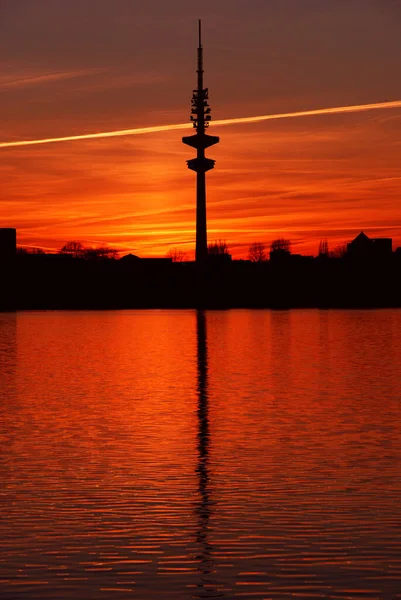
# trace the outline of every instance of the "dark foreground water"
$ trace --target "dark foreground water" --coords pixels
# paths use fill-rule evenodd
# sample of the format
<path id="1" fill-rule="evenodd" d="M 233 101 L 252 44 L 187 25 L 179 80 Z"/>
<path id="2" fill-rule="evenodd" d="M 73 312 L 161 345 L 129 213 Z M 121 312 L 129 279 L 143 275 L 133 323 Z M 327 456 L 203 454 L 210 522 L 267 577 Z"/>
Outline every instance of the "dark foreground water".
<path id="1" fill-rule="evenodd" d="M 401 599 L 401 310 L 387 311 L 238 311 L 198 313 L 190 311 L 71 312 L 0 314 L 0 598 L 37 600 L 240 598 L 250 599 L 317 598 Z"/>

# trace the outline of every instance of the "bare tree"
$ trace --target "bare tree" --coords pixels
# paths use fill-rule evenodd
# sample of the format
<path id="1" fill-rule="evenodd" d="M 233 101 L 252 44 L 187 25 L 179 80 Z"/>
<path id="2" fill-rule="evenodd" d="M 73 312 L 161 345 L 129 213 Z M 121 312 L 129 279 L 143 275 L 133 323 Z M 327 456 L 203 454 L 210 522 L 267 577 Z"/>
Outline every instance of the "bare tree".
<path id="1" fill-rule="evenodd" d="M 208 252 L 209 256 L 219 256 L 223 255 L 227 256 L 231 256 L 230 251 L 229 253 L 228 247 L 225 241 L 220 240 L 212 243 L 208 245 Z"/>
<path id="2" fill-rule="evenodd" d="M 84 258 L 85 248 L 81 242 L 75 241 L 70 241 L 60 248 L 58 252 L 60 254 L 64 254 L 69 255 L 75 258 Z"/>
<path id="3" fill-rule="evenodd" d="M 248 257 L 251 262 L 259 263 L 263 262 L 267 260 L 267 255 L 266 248 L 264 244 L 260 242 L 255 242 L 250 245 L 249 250 Z"/>
<path id="4" fill-rule="evenodd" d="M 290 240 L 287 240 L 283 238 L 278 238 L 272 241 L 270 245 L 270 258 L 274 257 L 283 256 L 289 256 L 291 253 L 291 244 Z"/>
<path id="5" fill-rule="evenodd" d="M 85 247 L 81 242 L 73 241 L 69 241 L 59 250 L 59 254 L 64 254 L 69 255 L 75 258 L 80 258 L 89 260 L 110 259 L 117 259 L 119 255 L 117 249 L 104 245 L 94 248 Z"/>
<path id="6" fill-rule="evenodd" d="M 171 248 L 167 253 L 166 257 L 172 259 L 172 262 L 175 262 L 180 263 L 189 261 L 188 260 L 188 255 L 183 251 L 177 248 Z"/>
<path id="7" fill-rule="evenodd" d="M 343 243 L 338 245 L 328 254 L 332 258 L 343 258 L 346 256 L 347 252 L 347 243 Z"/>
<path id="8" fill-rule="evenodd" d="M 328 242 L 326 238 L 325 240 L 321 240 L 319 244 L 319 250 L 318 255 L 327 257 L 329 255 L 329 251 Z"/>
<path id="9" fill-rule="evenodd" d="M 114 259 L 112 260 L 119 258 L 119 254 L 116 248 L 110 247 L 105 245 L 94 248 L 84 248 L 84 255 L 83 257 L 89 260 Z"/>
<path id="10" fill-rule="evenodd" d="M 44 255 L 45 253 L 43 249 L 34 247 L 27 247 L 17 246 L 16 253 L 19 255 L 25 255 L 29 254 L 40 255 Z"/>

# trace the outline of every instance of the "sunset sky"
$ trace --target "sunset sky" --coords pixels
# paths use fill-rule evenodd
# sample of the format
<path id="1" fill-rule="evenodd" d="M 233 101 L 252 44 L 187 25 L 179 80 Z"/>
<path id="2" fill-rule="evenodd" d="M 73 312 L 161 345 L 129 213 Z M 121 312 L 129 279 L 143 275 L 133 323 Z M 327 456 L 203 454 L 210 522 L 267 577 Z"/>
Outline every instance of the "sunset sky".
<path id="1" fill-rule="evenodd" d="M 193 256 L 195 232 L 195 176 L 185 164 L 195 154 L 180 142 L 190 129 L 15 147 L 1 147 L 2 143 L 188 123 L 192 90 L 196 84 L 197 19 L 202 17 L 205 61 L 205 84 L 209 89 L 213 120 L 218 120 L 401 100 L 401 2 L 394 0 L 204 0 L 202 5 L 188 0 L 0 0 L 0 228 L 16 226 L 19 245 L 55 250 L 71 239 L 90 245 L 110 244 L 123 253 L 132 252 L 141 256 L 164 256 L 170 248 L 178 248 Z M 401 246 L 401 108 L 388 107 L 369 111 L 298 117 L 244 124 L 212 125 L 209 133 L 220 136 L 220 144 L 207 152 L 216 162 L 216 169 L 208 175 L 208 241 L 225 240 L 235 258 L 246 257 L 251 242 L 269 243 L 278 236 L 291 239 L 293 252 L 316 255 L 320 239 L 328 239 L 330 249 L 364 231 L 369 235 L 393 237 L 394 247 Z"/>

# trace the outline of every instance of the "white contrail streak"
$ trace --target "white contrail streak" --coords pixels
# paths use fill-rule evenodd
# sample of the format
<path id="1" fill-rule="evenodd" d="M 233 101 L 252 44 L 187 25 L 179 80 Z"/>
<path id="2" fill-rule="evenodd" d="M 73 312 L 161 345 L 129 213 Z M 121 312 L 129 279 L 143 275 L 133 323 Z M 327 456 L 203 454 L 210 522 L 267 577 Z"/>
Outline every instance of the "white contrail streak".
<path id="1" fill-rule="evenodd" d="M 213 121 L 214 126 L 222 126 L 239 124 L 256 123 L 271 120 L 284 119 L 300 117 L 325 115 L 361 112 L 382 109 L 390 109 L 401 108 L 401 100 L 396 101 L 329 108 L 311 110 L 288 113 L 283 113 L 246 117 L 226 119 Z M 182 124 L 177 124 L 111 131 L 54 138 L 47 138 L 31 140 L 4 142 L 0 142 L 0 148 L 7 148 L 28 146 L 46 144 L 50 143 L 118 137 L 136 135 L 148 134 L 187 129 L 192 127 L 191 123 L 186 123 Z"/>

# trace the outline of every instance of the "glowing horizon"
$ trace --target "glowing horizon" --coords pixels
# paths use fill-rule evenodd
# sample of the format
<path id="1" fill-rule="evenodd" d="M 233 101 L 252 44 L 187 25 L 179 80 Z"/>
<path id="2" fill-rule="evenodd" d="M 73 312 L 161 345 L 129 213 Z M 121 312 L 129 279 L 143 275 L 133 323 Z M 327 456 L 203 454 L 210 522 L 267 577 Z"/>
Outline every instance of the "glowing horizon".
<path id="1" fill-rule="evenodd" d="M 401 108 L 401 100 L 386 102 L 347 106 L 334 107 L 287 113 L 276 113 L 264 115 L 223 119 L 213 121 L 213 126 L 222 126 L 242 124 L 260 123 L 264 121 L 295 118 L 301 117 L 353 113 L 384 109 L 394 109 Z M 24 147 L 28 146 L 84 140 L 99 139 L 167 132 L 192 128 L 192 124 L 189 122 L 177 124 L 144 127 L 140 128 L 118 130 L 52 138 L 44 138 L 31 140 L 4 142 L 0 142 L 0 148 Z"/>

